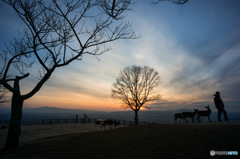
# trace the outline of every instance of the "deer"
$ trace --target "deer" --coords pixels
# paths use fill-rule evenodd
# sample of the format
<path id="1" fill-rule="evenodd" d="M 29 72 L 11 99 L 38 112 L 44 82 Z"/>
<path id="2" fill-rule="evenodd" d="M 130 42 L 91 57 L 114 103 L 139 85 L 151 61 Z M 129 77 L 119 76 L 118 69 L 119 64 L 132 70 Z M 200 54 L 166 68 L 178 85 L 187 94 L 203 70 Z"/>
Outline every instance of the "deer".
<path id="1" fill-rule="evenodd" d="M 180 119 L 180 124 L 182 119 L 184 119 L 182 117 L 182 113 L 177 113 L 175 114 L 174 115 L 174 122 L 178 123 L 177 120 L 179 117 Z"/>
<path id="2" fill-rule="evenodd" d="M 119 128 L 120 122 L 120 121 L 115 120 L 113 121 L 114 127 L 115 129 L 118 125 Z"/>
<path id="3" fill-rule="evenodd" d="M 186 119 L 187 118 L 191 118 L 193 123 L 194 123 L 194 116 L 197 114 L 198 110 L 199 109 L 194 109 L 194 112 L 182 112 L 182 116 L 183 120 L 184 122 L 184 120 L 188 123 Z"/>
<path id="4" fill-rule="evenodd" d="M 105 120 L 101 126 L 100 131 L 104 125 L 105 130 L 106 130 L 106 127 L 105 126 L 108 125 L 109 125 L 110 128 L 112 128 L 112 126 L 114 123 L 114 121 L 113 121 L 109 119 L 107 120 Z"/>
<path id="5" fill-rule="evenodd" d="M 197 119 L 200 124 L 200 119 L 198 119 L 202 116 L 207 116 L 209 120 L 209 122 L 211 122 L 210 117 L 211 113 L 211 109 L 210 108 L 209 109 L 210 105 L 204 107 L 208 109 L 205 111 L 198 111 L 197 114 Z"/>

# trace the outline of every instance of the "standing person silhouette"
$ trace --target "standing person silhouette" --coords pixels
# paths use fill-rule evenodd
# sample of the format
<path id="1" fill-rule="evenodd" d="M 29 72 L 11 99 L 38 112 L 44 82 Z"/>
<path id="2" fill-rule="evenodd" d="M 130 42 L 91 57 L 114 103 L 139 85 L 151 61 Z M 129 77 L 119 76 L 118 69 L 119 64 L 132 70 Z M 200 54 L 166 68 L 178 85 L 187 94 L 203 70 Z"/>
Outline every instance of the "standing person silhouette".
<path id="1" fill-rule="evenodd" d="M 85 113 L 84 116 L 83 120 L 86 125 L 87 122 L 87 115 Z"/>
<path id="2" fill-rule="evenodd" d="M 86 125 L 87 121 L 87 115 L 85 115 L 85 119 L 84 120 Z"/>
<path id="3" fill-rule="evenodd" d="M 85 122 L 85 120 L 86 114 L 84 114 L 83 121 L 84 124 Z"/>
<path id="4" fill-rule="evenodd" d="M 212 96 L 216 96 L 214 98 L 214 102 L 216 107 L 218 110 L 218 122 L 221 122 L 221 116 L 222 112 L 223 112 L 225 120 L 226 121 L 228 121 L 228 118 L 227 113 L 224 108 L 224 104 L 220 96 L 220 92 L 218 91 Z"/>

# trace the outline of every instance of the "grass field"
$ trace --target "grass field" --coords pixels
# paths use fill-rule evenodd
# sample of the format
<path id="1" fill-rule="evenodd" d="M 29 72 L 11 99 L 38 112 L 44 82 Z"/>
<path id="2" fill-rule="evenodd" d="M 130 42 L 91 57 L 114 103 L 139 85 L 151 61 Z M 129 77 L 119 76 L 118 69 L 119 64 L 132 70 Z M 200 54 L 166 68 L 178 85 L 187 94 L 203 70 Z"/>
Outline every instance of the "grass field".
<path id="1" fill-rule="evenodd" d="M 210 154 L 210 150 L 221 151 L 240 151 L 240 123 L 200 123 L 189 124 L 183 123 L 185 124 L 154 124 L 138 126 L 126 127 L 117 129 L 113 129 L 105 131 L 81 133 L 77 134 L 53 137 L 35 141 L 22 146 L 17 149 L 9 151 L 1 152 L 0 158 L 42 158 L 47 159 L 62 158 L 85 159 L 83 158 L 98 159 L 127 159 L 144 158 L 148 159 L 157 158 L 174 158 L 178 159 L 195 158 L 213 158 Z M 239 155 L 235 156 L 214 156 L 214 158 L 238 158 Z"/>

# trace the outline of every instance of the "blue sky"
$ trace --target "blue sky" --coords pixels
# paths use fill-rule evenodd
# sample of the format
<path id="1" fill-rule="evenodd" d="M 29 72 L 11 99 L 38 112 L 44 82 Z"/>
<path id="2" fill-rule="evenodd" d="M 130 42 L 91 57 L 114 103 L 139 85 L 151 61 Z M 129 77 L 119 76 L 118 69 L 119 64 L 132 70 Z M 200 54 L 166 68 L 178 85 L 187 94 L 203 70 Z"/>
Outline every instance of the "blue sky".
<path id="1" fill-rule="evenodd" d="M 132 40 L 119 40 L 110 44 L 112 49 L 97 58 L 101 59 L 99 61 L 94 57 L 89 55 L 83 56 L 83 60 L 74 62 L 68 66 L 57 70 L 53 73 L 53 78 L 45 84 L 41 90 L 33 97 L 24 103 L 24 107 L 54 106 L 64 108 L 87 109 L 107 111 L 122 110 L 119 102 L 111 100 L 111 87 L 119 73 L 125 66 L 136 65 L 142 66 L 147 65 L 154 68 L 161 75 L 162 83 L 158 88 L 161 92 L 162 96 L 161 100 L 147 104 L 154 110 L 162 110 L 187 108 L 192 109 L 196 108 L 204 110 L 204 106 L 209 105 L 212 110 L 216 111 L 213 101 L 213 95 L 216 91 L 220 91 L 223 100 L 226 106 L 226 110 L 231 112 L 240 111 L 240 93 L 239 93 L 240 81 L 240 0 L 191 0 L 183 5 L 178 5 L 168 2 L 162 2 L 155 5 L 150 4 L 150 1 L 144 1 L 139 1 L 131 6 L 135 10 L 126 12 L 125 20 L 132 22 L 132 27 L 136 33 L 141 35 L 140 39 Z M 0 51 L 5 49 L 4 42 L 12 40 L 17 34 L 16 29 L 24 26 L 20 20 L 14 15 L 12 10 L 7 5 L 3 4 L 0 8 L 0 16 L 1 20 L 0 31 Z M 38 81 L 35 77 L 37 65 L 32 69 L 28 71 L 32 74 L 21 82 L 21 88 L 23 93 L 29 92 Z M 9 106 L 8 103 L 3 106 Z"/>

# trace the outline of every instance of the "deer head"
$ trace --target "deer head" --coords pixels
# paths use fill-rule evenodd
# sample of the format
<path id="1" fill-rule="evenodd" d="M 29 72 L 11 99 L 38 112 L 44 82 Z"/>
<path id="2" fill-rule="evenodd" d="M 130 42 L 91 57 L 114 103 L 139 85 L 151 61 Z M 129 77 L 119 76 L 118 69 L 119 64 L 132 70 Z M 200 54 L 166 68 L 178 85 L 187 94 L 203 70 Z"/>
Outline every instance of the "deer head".
<path id="1" fill-rule="evenodd" d="M 199 109 L 194 109 L 194 114 L 196 114 L 198 110 Z"/>
<path id="2" fill-rule="evenodd" d="M 210 105 L 206 106 L 204 107 L 208 109 L 209 109 Z"/>

